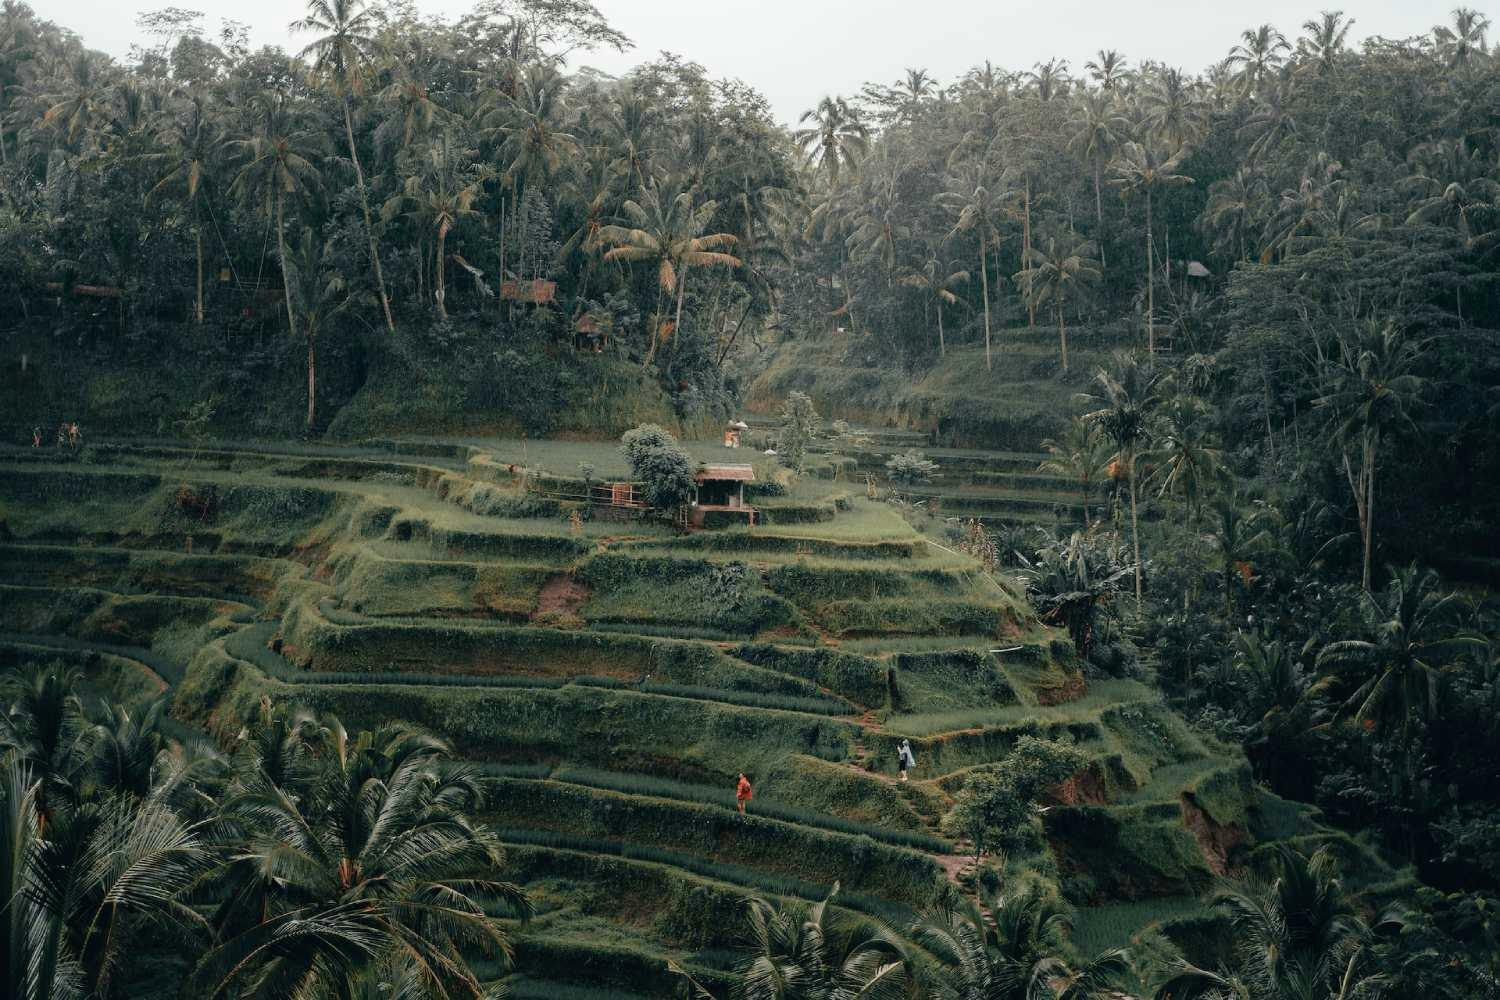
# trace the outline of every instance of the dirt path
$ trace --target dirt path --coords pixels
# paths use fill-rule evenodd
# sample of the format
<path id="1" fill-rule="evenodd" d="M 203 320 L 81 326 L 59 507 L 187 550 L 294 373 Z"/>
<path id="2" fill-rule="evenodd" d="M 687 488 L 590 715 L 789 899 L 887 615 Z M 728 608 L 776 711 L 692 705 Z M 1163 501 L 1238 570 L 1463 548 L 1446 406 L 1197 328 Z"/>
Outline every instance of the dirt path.
<path id="1" fill-rule="evenodd" d="M 575 615 L 590 596 L 590 590 L 568 573 L 559 573 L 549 578 L 539 590 L 537 605 L 531 616 L 533 621 L 546 617 L 554 619 L 558 617 Z"/>

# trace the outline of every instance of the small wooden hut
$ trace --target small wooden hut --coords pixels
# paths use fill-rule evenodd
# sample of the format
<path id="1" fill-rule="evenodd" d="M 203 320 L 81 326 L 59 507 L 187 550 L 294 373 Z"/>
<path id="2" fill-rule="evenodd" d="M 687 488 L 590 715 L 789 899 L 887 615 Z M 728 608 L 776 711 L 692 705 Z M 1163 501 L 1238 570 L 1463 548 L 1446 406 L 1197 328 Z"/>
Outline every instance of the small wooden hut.
<path id="1" fill-rule="evenodd" d="M 686 511 L 688 524 L 696 528 L 731 522 L 744 518 L 746 524 L 753 525 L 756 520 L 756 509 L 744 501 L 744 485 L 755 480 L 753 468 L 750 464 L 716 464 L 701 466 L 695 476 L 696 488 L 694 501 Z"/>

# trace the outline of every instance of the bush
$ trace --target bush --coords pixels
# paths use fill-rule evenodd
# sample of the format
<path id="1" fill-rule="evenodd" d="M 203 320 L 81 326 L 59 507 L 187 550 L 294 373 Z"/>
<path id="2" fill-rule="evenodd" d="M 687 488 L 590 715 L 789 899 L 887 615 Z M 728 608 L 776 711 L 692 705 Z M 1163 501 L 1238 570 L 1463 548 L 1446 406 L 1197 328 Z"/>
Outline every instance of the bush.
<path id="1" fill-rule="evenodd" d="M 803 473 L 808 448 L 816 432 L 819 417 L 809 395 L 794 391 L 789 394 L 781 415 L 782 423 L 778 440 L 779 457 L 783 464 L 798 474 Z"/>
<path id="2" fill-rule="evenodd" d="M 625 433 L 621 439 L 623 452 L 635 479 L 641 483 L 642 498 L 651 507 L 661 510 L 673 509 L 689 501 L 695 494 L 695 463 L 672 435 L 658 425 L 643 424 Z"/>
<path id="3" fill-rule="evenodd" d="M 909 485 L 929 482 L 938 469 L 937 463 L 926 459 L 915 449 L 891 457 L 885 464 L 887 476 L 892 482 Z"/>

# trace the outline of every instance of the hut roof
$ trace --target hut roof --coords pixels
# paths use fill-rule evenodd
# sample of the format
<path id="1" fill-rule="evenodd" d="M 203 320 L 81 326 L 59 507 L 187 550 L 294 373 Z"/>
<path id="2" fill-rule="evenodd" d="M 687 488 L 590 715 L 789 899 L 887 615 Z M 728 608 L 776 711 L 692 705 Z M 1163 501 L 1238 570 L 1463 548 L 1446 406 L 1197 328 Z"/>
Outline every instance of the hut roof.
<path id="1" fill-rule="evenodd" d="M 733 481 L 750 482 L 755 480 L 753 468 L 750 464 L 716 464 L 701 466 L 695 476 L 696 481 L 700 483 L 707 481 Z"/>

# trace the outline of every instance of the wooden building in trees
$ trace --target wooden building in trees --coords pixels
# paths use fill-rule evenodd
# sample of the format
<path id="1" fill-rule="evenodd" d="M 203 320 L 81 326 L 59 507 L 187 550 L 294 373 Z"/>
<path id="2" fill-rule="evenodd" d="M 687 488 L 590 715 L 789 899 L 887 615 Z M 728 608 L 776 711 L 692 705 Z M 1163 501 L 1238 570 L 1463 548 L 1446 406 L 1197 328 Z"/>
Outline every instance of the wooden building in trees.
<path id="1" fill-rule="evenodd" d="M 750 464 L 716 464 L 701 466 L 695 476 L 696 488 L 694 502 L 684 509 L 686 523 L 692 527 L 712 527 L 736 522 L 742 519 L 750 526 L 756 523 L 756 509 L 745 502 L 744 485 L 755 480 L 753 468 Z"/>

